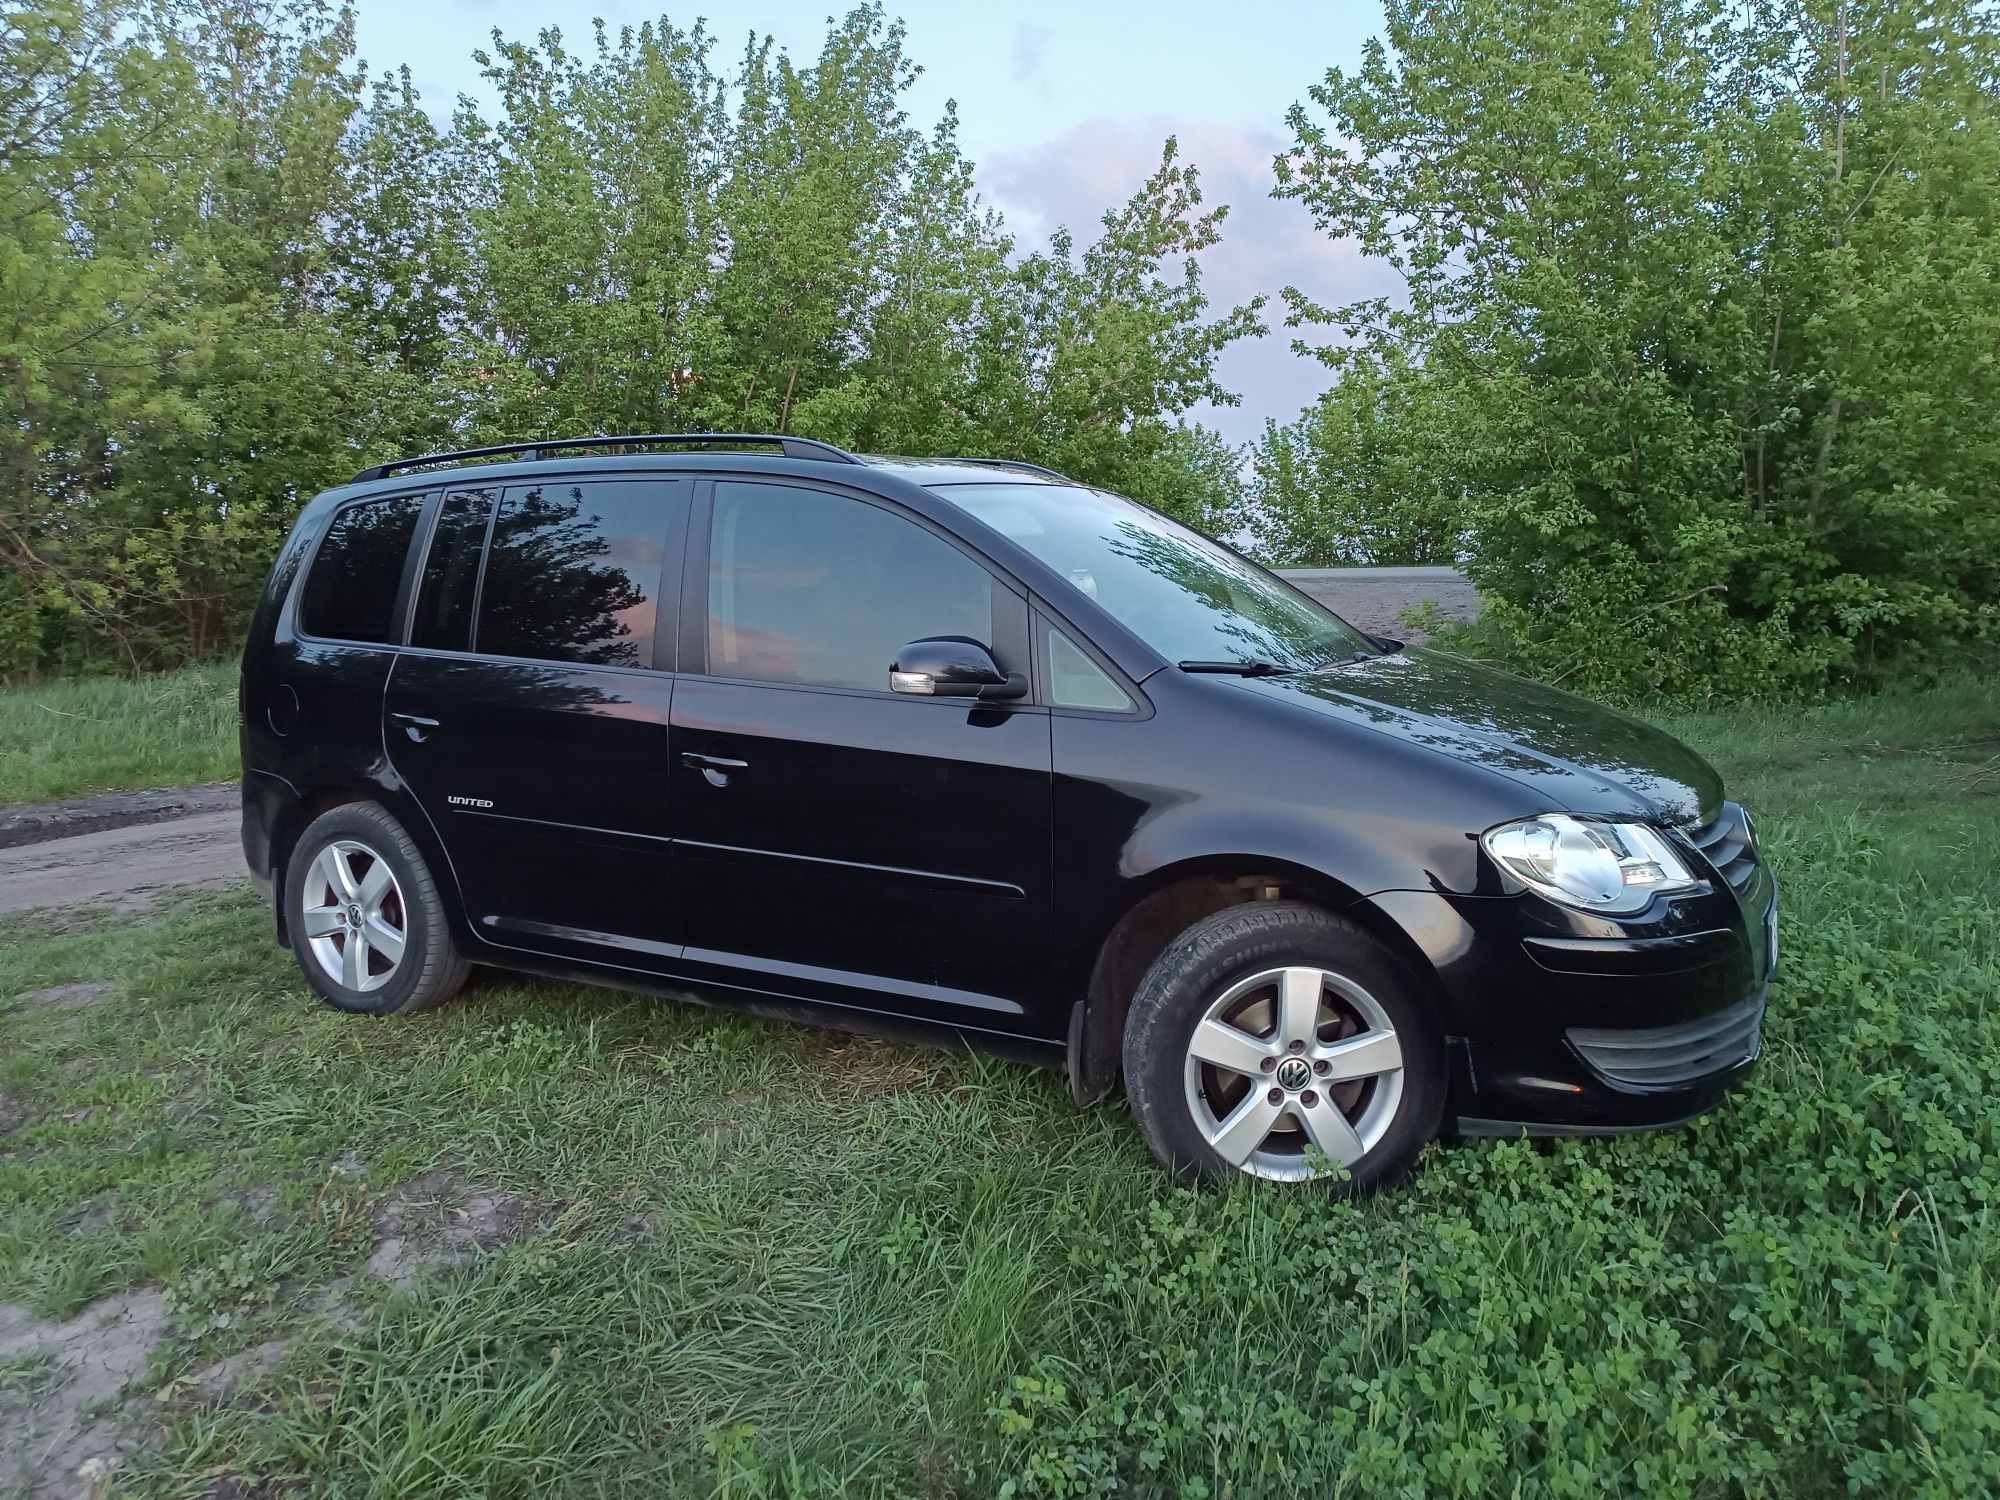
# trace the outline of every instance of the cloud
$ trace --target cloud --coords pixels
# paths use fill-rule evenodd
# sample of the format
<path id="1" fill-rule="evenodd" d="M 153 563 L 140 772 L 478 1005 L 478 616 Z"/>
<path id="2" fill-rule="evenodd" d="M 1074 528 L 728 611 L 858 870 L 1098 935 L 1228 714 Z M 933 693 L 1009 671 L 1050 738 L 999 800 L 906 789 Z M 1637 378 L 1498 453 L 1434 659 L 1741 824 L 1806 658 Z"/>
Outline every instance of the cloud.
<path id="1" fill-rule="evenodd" d="M 1277 294 L 1284 285 L 1296 286 L 1324 305 L 1400 293 L 1400 280 L 1387 265 L 1364 256 L 1352 241 L 1333 239 L 1314 228 L 1308 210 L 1294 201 L 1272 199 L 1274 157 L 1291 143 L 1274 132 L 1210 122 L 1156 118 L 1143 121 L 1092 120 L 1037 146 L 990 154 L 978 172 L 980 186 L 1005 215 L 1019 242 L 1040 244 L 1058 226 L 1067 226 L 1081 244 L 1095 239 L 1103 213 L 1127 200 L 1158 165 L 1164 138 L 1176 135 L 1183 160 L 1197 166 L 1205 206 L 1229 204 L 1220 242 L 1201 256 L 1204 287 L 1217 311 L 1248 302 L 1261 292 L 1270 298 L 1263 315 L 1271 333 L 1230 347 L 1217 363 L 1220 383 L 1244 397 L 1241 407 L 1197 410 L 1193 415 L 1240 443 L 1260 434 L 1267 417 L 1287 422 L 1329 385 L 1331 374 L 1316 359 L 1294 355 Z M 1303 330 L 1311 343 L 1329 342 L 1331 330 Z"/>
<path id="2" fill-rule="evenodd" d="M 1031 24 L 1023 22 L 1016 25 L 1012 41 L 1010 75 L 1015 83 L 1025 84 L 1038 79 L 1041 74 L 1048 46 L 1053 37 L 1053 28 L 1046 25 Z"/>

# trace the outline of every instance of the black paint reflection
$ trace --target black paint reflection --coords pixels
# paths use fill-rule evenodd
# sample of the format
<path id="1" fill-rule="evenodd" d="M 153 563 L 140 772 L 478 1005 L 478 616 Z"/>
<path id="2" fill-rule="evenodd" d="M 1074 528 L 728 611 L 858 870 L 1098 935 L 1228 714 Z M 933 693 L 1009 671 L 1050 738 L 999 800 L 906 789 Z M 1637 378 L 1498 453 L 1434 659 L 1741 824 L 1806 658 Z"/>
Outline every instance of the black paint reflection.
<path id="1" fill-rule="evenodd" d="M 539 666 L 523 662 L 496 662 L 467 657 L 434 659 L 405 669 L 413 681 L 419 672 L 425 688 L 438 702 L 479 705 L 482 710 L 501 707 L 508 711 L 563 712 L 584 710 L 616 718 L 660 720 L 660 711 L 637 700 L 649 687 L 648 679 L 575 671 L 560 665 Z"/>
<path id="2" fill-rule="evenodd" d="M 1257 684 L 1266 691 L 1294 693 L 1331 711 L 1367 723 L 1453 757 L 1548 786 L 1569 788 L 1551 799 L 1551 807 L 1589 807 L 1586 785 L 1606 778 L 1654 804 L 1673 821 L 1691 821 L 1720 804 L 1720 779 L 1701 757 L 1668 734 L 1634 718 L 1555 689 L 1443 653 L 1414 649 L 1299 678 Z"/>

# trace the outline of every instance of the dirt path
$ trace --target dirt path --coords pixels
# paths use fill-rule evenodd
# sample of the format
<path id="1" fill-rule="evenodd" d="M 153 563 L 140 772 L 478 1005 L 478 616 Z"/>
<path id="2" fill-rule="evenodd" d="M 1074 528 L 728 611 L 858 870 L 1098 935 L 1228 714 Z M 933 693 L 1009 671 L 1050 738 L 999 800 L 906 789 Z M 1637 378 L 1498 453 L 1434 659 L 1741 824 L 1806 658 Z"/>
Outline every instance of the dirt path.
<path id="1" fill-rule="evenodd" d="M 0 808 L 0 850 L 106 830 L 181 819 L 201 813 L 234 809 L 240 805 L 240 786 L 234 780 L 186 787 L 105 793 L 86 798 L 35 805 Z"/>
<path id="2" fill-rule="evenodd" d="M 109 907 L 118 910 L 141 910 L 163 889 L 221 885 L 245 876 L 238 807 L 231 805 L 220 810 L 211 808 L 133 826 L 107 829 L 0 850 L 0 912 L 55 908 Z"/>

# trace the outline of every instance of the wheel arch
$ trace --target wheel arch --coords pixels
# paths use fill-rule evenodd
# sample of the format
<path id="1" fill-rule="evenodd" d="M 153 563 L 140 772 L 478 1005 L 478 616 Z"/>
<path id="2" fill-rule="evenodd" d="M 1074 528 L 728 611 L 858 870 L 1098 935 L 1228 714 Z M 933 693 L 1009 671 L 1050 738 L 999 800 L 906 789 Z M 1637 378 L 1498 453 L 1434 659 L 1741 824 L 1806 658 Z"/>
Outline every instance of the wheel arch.
<path id="1" fill-rule="evenodd" d="M 1377 938 L 1407 967 L 1425 1008 L 1442 1033 L 1444 998 L 1437 971 L 1413 937 L 1389 914 L 1352 887 L 1322 871 L 1284 859 L 1245 854 L 1214 854 L 1185 859 L 1133 881 L 1115 916 L 1086 951 L 1093 954 L 1082 997 L 1072 1006 L 1067 1035 L 1067 1073 L 1075 1100 L 1086 1105 L 1104 1098 L 1119 1081 L 1126 1019 L 1140 981 L 1174 937 L 1198 920 L 1233 905 L 1278 900 L 1302 902 L 1353 918 Z"/>
<path id="2" fill-rule="evenodd" d="M 285 894 L 291 859 L 305 831 L 321 816 L 341 806 L 364 803 L 376 805 L 394 819 L 417 846 L 440 889 L 456 896 L 456 884 L 450 863 L 435 838 L 435 831 L 414 802 L 375 782 L 363 779 L 327 783 L 288 801 L 274 822 L 271 845 L 271 861 L 274 915 L 279 943 L 289 948 L 292 944 L 286 914 Z M 446 904 L 455 935 L 460 924 L 455 901 L 447 898 Z"/>

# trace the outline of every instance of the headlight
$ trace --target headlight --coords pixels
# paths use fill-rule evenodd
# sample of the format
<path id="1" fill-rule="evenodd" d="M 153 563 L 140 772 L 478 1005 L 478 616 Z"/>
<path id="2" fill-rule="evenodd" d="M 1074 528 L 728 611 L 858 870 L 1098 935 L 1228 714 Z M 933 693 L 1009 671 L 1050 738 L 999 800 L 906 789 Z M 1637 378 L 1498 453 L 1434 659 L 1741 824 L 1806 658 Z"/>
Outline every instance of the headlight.
<path id="1" fill-rule="evenodd" d="M 1639 823 L 1593 821 L 1558 812 L 1502 826 L 1485 834 L 1481 843 L 1501 868 L 1547 899 L 1593 912 L 1624 914 L 1640 911 L 1658 894 L 1705 888 L 1705 882 L 1692 873 L 1674 849 L 1656 830 Z"/>

